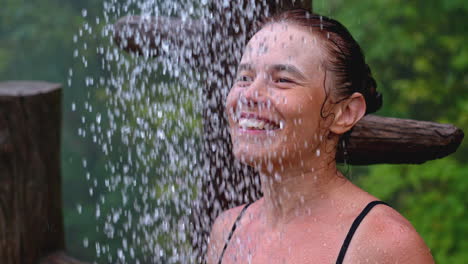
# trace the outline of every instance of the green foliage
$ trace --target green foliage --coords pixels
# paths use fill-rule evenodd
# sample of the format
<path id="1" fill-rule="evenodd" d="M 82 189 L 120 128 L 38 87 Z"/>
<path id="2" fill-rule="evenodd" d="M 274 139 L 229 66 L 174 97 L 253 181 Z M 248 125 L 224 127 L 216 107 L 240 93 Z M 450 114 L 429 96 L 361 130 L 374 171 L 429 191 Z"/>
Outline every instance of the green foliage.
<path id="1" fill-rule="evenodd" d="M 374 166 L 368 175 L 359 177 L 357 184 L 371 193 L 397 207 L 400 212 L 407 217 L 424 239 L 432 251 L 437 263 L 463 263 L 467 256 L 465 249 L 467 245 L 466 237 L 468 236 L 468 223 L 464 221 L 467 217 L 466 205 L 468 201 L 466 194 L 468 187 L 468 182 L 465 178 L 468 174 L 468 166 L 464 164 L 458 164 L 452 157 L 439 160 L 432 161 L 422 165 L 384 165 Z"/>
<path id="2" fill-rule="evenodd" d="M 64 213 L 68 248 L 73 256 L 85 260 L 95 260 L 95 242 L 107 240 L 98 226 L 102 224 L 96 218 L 96 207 L 100 199 L 106 199 L 108 208 L 100 209 L 111 211 L 112 204 L 119 204 L 121 197 L 117 194 L 108 192 L 98 176 L 106 175 L 105 165 L 109 157 L 103 156 L 101 148 L 89 138 L 84 139 L 77 136 L 78 129 L 82 127 L 81 116 L 88 120 L 94 120 L 98 112 L 105 113 L 107 96 L 104 92 L 87 88 L 84 83 L 85 77 L 91 74 L 95 76 L 107 76 L 99 64 L 101 59 L 94 49 L 104 40 L 84 35 L 76 45 L 72 40 L 87 19 L 82 17 L 82 9 L 88 9 L 88 19 L 102 15 L 102 0 L 45 0 L 41 1 L 3 0 L 0 9 L 0 80 L 45 80 L 64 84 L 64 119 L 62 153 Z M 378 84 L 378 88 L 384 95 L 384 105 L 380 115 L 426 120 L 454 124 L 468 132 L 468 52 L 466 22 L 468 15 L 468 2 L 464 0 L 439 1 L 367 0 L 313 0 L 316 12 L 336 18 L 348 27 L 363 48 Z M 432 250 L 437 263 L 465 263 L 468 258 L 467 247 L 468 226 L 466 211 L 468 183 L 468 168 L 467 164 L 468 144 L 466 139 L 456 153 L 450 157 L 420 165 L 380 165 L 367 168 L 358 167 L 351 169 L 356 183 L 374 195 L 389 202 L 410 220 Z M 137 129 L 136 117 L 147 119 L 152 117 L 148 105 L 129 101 L 127 126 L 131 129 Z M 182 125 L 187 128 L 187 133 L 181 135 L 180 144 L 200 128 L 200 119 L 198 115 Z M 177 91 L 182 87 L 174 87 L 173 94 L 150 98 L 161 103 L 166 101 L 177 102 Z M 85 68 L 81 59 L 72 57 L 77 45 L 81 54 L 87 55 L 89 65 Z M 158 196 L 169 196 L 172 186 L 167 184 L 156 188 Z M 170 121 L 180 119 L 181 112 L 173 111 L 164 116 Z M 80 107 L 86 100 L 95 106 L 93 112 Z M 180 102 L 185 112 L 191 112 L 193 105 L 189 102 Z M 67 86 L 70 67 L 74 69 L 72 86 Z M 175 126 L 168 129 L 167 138 L 172 137 L 179 128 Z M 152 159 L 152 166 L 164 165 L 164 160 Z M 99 179 L 91 197 L 89 192 L 95 178 Z M 155 119 L 151 125 L 154 130 L 164 119 Z M 77 112 L 70 111 L 72 102 L 77 103 Z M 83 246 L 83 237 L 88 239 L 88 248 Z M 83 168 L 83 156 L 87 161 L 87 167 Z M 163 241 L 168 238 L 161 236 L 155 239 Z M 93 180 L 87 181 L 87 172 Z M 122 242 L 115 239 L 114 246 Z M 78 213 L 77 202 L 82 209 Z M 184 166 L 180 160 L 177 166 Z M 83 49 L 84 42 L 89 46 Z"/>
<path id="3" fill-rule="evenodd" d="M 466 20 L 468 13 L 468 3 L 464 1 L 421 1 L 385 0 L 381 1 L 361 0 L 335 1 L 314 1 L 316 12 L 336 18 L 346 26 L 361 45 L 378 84 L 378 89 L 384 94 L 384 106 L 379 114 L 384 115 L 454 124 L 468 132 L 468 54 Z M 468 153 L 468 144 L 466 139 L 456 153 L 447 158 L 418 165 L 384 165 L 372 166 L 367 169 L 357 168 L 353 172 L 356 184 L 379 198 L 387 201 L 408 218 L 430 247 L 437 263 L 466 263 L 468 256 L 466 252 L 468 231 L 466 207 L 468 200 L 466 193 L 468 186 L 468 166 L 466 165 Z"/>

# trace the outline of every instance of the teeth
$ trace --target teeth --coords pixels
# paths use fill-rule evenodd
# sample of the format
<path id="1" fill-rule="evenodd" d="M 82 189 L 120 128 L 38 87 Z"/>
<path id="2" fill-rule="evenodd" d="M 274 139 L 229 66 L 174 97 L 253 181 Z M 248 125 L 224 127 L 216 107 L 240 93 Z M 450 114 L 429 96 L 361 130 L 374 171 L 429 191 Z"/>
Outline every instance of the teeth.
<path id="1" fill-rule="evenodd" d="M 241 118 L 239 121 L 239 125 L 244 128 L 250 128 L 263 129 L 266 124 L 267 123 L 261 120 L 255 119 L 253 119 Z"/>
<path id="2" fill-rule="evenodd" d="M 262 130 L 271 130 L 275 129 L 275 126 L 274 125 L 269 123 L 262 120 L 251 118 L 240 118 L 239 121 L 239 126 L 241 126 L 243 128 L 250 128 Z"/>

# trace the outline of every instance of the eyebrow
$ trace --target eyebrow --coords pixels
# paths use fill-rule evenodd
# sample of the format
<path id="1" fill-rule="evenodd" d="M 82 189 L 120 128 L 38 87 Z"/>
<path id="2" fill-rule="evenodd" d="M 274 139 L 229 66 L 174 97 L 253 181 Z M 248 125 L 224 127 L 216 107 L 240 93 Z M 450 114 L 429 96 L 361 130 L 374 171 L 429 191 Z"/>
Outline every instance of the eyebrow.
<path id="1" fill-rule="evenodd" d="M 290 64 L 276 64 L 268 66 L 269 69 L 273 71 L 280 72 L 284 71 L 292 74 L 302 79 L 306 79 L 304 74 L 295 66 Z M 238 72 L 242 71 L 243 70 L 249 71 L 254 69 L 253 65 L 249 63 L 241 63 L 238 68 Z"/>
<path id="2" fill-rule="evenodd" d="M 292 74 L 297 76 L 298 78 L 305 79 L 305 75 L 295 66 L 290 64 L 275 64 L 268 67 L 272 69 L 271 70 L 280 72 L 284 71 Z"/>

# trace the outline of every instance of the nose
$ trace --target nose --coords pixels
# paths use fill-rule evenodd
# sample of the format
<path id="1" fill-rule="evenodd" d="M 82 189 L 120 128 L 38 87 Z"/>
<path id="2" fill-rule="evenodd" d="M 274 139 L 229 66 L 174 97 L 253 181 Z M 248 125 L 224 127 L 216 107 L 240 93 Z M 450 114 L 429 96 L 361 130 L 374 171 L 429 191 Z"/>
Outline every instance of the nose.
<path id="1" fill-rule="evenodd" d="M 250 106 L 255 106 L 261 104 L 266 103 L 268 96 L 267 97 L 268 85 L 268 81 L 267 77 L 263 76 L 257 76 L 250 85 L 244 88 L 240 95 L 240 99 L 241 103 Z"/>

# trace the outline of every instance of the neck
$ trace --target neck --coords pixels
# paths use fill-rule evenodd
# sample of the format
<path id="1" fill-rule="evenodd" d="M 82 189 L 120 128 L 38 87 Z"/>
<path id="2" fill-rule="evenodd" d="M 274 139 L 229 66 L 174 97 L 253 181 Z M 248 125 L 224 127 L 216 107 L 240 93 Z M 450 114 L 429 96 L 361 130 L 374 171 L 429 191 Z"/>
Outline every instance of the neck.
<path id="1" fill-rule="evenodd" d="M 327 201 L 330 201 L 332 197 L 340 186 L 347 182 L 341 173 L 337 170 L 335 162 L 324 162 L 324 159 L 311 161 L 308 165 L 291 167 L 289 169 L 275 170 L 269 173 L 261 172 L 260 174 L 263 194 L 262 211 L 268 226 L 273 227 L 281 226 L 300 216 L 311 216 L 317 213 L 323 206 L 328 206 Z M 317 166 L 319 164 L 325 164 L 327 165 Z"/>

